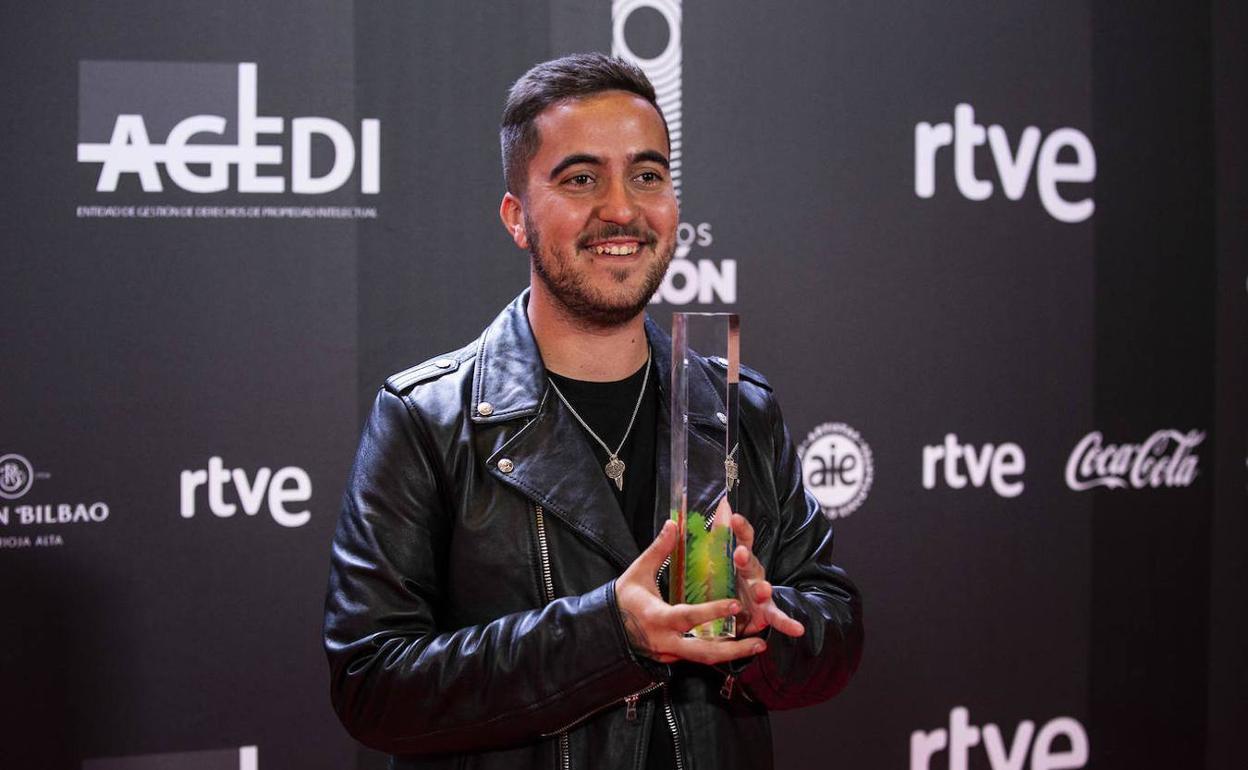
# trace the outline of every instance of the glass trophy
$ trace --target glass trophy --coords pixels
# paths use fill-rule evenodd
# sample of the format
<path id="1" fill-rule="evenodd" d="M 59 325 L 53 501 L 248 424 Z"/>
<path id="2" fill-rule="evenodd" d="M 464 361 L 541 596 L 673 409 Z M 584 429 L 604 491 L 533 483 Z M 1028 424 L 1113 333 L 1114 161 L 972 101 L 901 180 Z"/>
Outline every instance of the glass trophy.
<path id="1" fill-rule="evenodd" d="M 738 473 L 736 450 L 738 443 L 739 344 L 739 315 L 729 313 L 673 313 L 672 334 L 671 443 L 671 517 L 678 527 L 678 540 L 672 556 L 668 598 L 671 604 L 706 602 L 736 597 L 736 578 L 732 555 L 736 544 L 729 517 L 735 508 Z M 735 638 L 735 617 L 711 620 L 690 630 L 688 635 L 704 639 Z M 689 396 L 690 388 L 715 391 L 714 414 L 690 413 Z M 712 405 L 698 404 L 704 410 Z"/>

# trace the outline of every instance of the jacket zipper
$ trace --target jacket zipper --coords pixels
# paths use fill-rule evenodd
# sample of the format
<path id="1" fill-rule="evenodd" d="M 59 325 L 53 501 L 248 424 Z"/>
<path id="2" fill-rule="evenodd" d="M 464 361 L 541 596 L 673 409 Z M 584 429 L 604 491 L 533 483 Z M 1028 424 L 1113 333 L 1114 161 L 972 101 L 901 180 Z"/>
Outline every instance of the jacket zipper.
<path id="1" fill-rule="evenodd" d="M 640 697 L 639 693 L 635 693 L 625 698 L 626 710 L 626 721 L 637 721 L 637 704 Z"/>
<path id="2" fill-rule="evenodd" d="M 549 604 L 555 600 L 553 582 L 545 525 L 544 512 L 542 505 L 535 505 L 535 513 L 539 550 L 540 564 L 546 603 Z"/>
<path id="3" fill-rule="evenodd" d="M 682 758 L 680 738 L 673 708 L 668 688 L 664 687 L 663 689 L 665 716 L 672 735 L 675 760 L 676 770 L 683 770 L 684 767 Z"/>
<path id="4" fill-rule="evenodd" d="M 552 572 L 550 562 L 543 507 L 539 505 L 534 506 L 535 513 L 542 581 L 546 601 L 546 605 L 554 601 L 554 593 Z M 569 738 L 566 728 L 557 732 L 559 749 L 559 770 L 570 770 L 570 751 Z"/>
<path id="5" fill-rule="evenodd" d="M 626 720 L 635 721 L 637 714 L 637 702 L 641 696 L 663 686 L 661 683 L 655 683 L 627 696 L 619 701 L 613 701 L 590 711 L 578 717 L 573 721 L 563 726 L 558 730 L 544 735 L 564 734 L 571 729 L 582 723 L 591 717 L 622 703 L 626 706 Z"/>

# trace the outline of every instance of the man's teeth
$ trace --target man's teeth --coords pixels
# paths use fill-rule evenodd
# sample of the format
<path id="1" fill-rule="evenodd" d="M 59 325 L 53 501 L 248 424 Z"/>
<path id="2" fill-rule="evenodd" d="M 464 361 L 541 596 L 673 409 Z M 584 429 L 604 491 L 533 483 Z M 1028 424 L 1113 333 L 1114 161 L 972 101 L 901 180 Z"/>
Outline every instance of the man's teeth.
<path id="1" fill-rule="evenodd" d="M 627 244 L 605 244 L 596 246 L 591 249 L 598 254 L 620 256 L 626 256 L 631 255 L 637 252 L 639 248 L 639 244 L 635 243 Z"/>

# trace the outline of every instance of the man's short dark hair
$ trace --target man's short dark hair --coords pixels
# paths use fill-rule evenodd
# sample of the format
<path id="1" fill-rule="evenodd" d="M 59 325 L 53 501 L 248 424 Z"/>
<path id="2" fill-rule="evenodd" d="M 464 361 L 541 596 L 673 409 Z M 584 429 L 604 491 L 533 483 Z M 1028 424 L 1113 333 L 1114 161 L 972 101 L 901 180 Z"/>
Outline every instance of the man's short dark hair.
<path id="1" fill-rule="evenodd" d="M 539 150 L 540 138 L 535 122 L 538 115 L 551 105 L 564 100 L 586 97 L 601 92 L 612 90 L 626 91 L 642 97 L 655 107 L 667 130 L 667 123 L 658 105 L 654 88 L 643 71 L 634 64 L 623 59 L 596 52 L 570 55 L 536 65 L 523 75 L 510 89 L 504 108 L 500 129 L 504 179 L 508 191 L 516 195 L 522 194 L 527 178 L 527 165 Z"/>

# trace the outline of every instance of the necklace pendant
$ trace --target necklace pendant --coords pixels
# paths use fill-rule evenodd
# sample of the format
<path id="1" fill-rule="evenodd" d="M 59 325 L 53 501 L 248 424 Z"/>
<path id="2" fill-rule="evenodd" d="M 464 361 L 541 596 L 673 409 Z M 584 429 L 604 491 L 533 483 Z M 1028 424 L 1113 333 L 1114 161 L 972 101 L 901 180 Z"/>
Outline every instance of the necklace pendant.
<path id="1" fill-rule="evenodd" d="M 623 476 L 625 469 L 625 463 L 616 456 L 612 456 L 609 461 L 604 467 L 607 476 L 614 481 L 618 489 L 622 492 L 623 486 Z"/>

